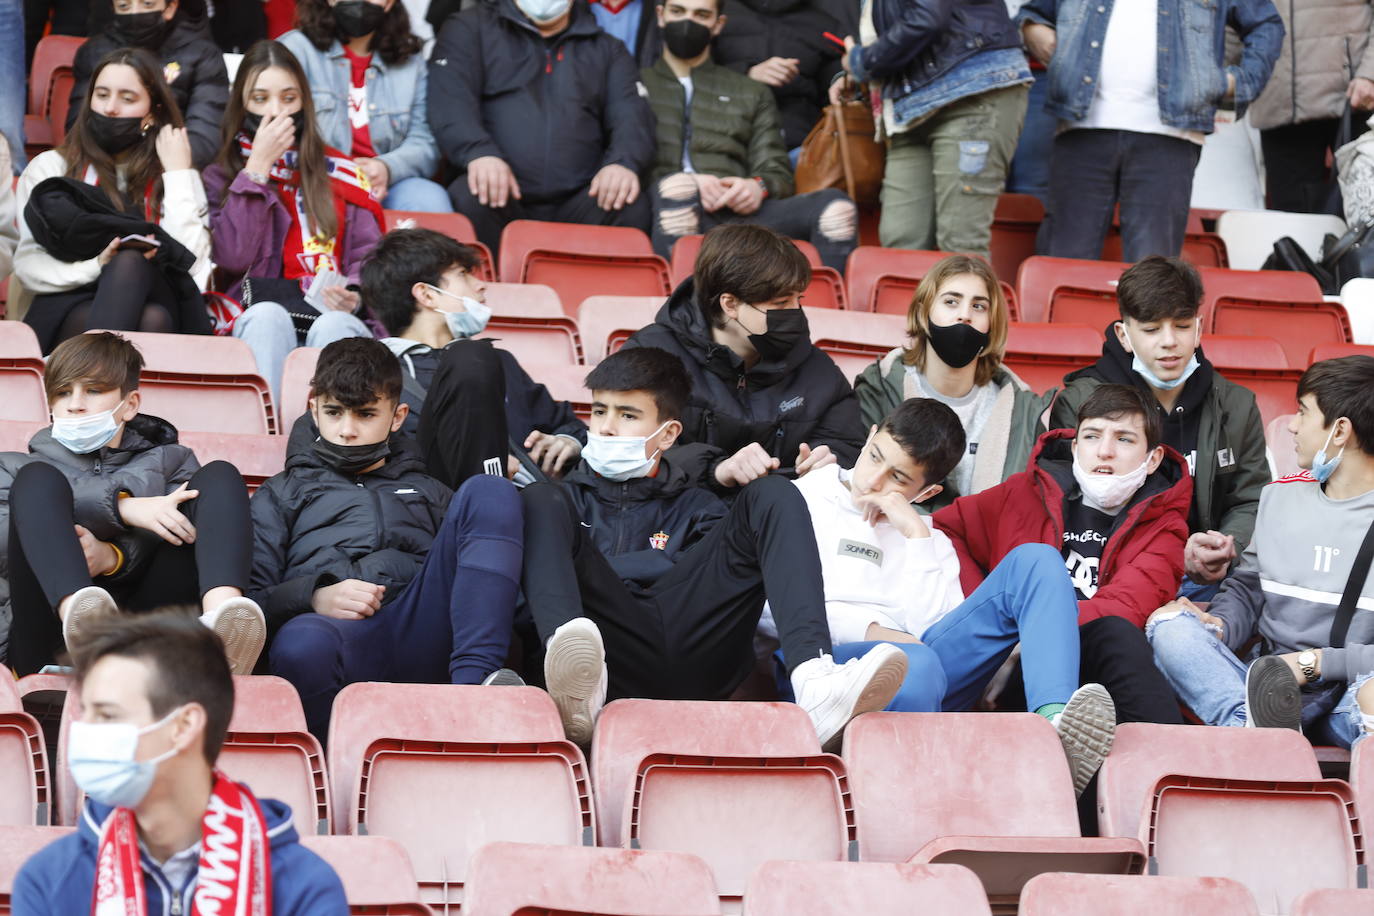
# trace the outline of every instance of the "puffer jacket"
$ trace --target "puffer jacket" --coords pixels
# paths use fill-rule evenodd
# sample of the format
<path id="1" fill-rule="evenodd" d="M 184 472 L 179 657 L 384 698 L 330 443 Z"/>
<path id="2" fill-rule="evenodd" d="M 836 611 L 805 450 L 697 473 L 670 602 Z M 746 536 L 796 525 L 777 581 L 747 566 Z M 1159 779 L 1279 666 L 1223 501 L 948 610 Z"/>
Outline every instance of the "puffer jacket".
<path id="1" fill-rule="evenodd" d="M 159 541 L 154 533 L 126 527 L 117 507 L 120 492 L 136 497 L 164 496 L 188 480 L 201 466 L 191 450 L 178 442 L 176 429 L 167 421 L 141 413 L 125 424 L 119 447 L 104 447 L 86 455 L 76 454 L 52 439 L 51 427 L 40 430 L 30 440 L 28 453 L 0 452 L 0 660 L 8 659 L 8 638 L 12 614 L 8 571 L 9 495 L 15 477 L 26 464 L 39 461 L 57 468 L 72 485 L 75 520 L 99 539 L 114 544 L 126 558 L 118 573 L 101 579 L 101 584 L 118 594 L 123 583 L 137 582 Z"/>
<path id="2" fill-rule="evenodd" d="M 664 457 L 655 476 L 614 481 L 599 476 L 583 461 L 563 481 L 582 521 L 589 526 L 592 540 L 624 582 L 633 588 L 647 588 L 674 565 L 681 553 L 703 538 L 726 513 L 725 505 L 711 492 L 696 485 L 688 472 Z"/>
<path id="3" fill-rule="evenodd" d="M 265 482 L 250 501 L 254 543 L 248 596 L 259 603 L 273 632 L 295 615 L 310 612 L 314 590 L 352 577 L 386 587 L 389 600 L 418 573 L 441 523 L 453 491 L 426 473 L 423 458 L 408 437 L 395 433 L 391 438 L 391 455 L 379 469 L 357 476 L 345 475 L 325 465 L 312 447 L 318 434 L 308 413 L 297 420 L 289 437 L 286 469 Z"/>
<path id="4" fill-rule="evenodd" d="M 624 346 L 656 346 L 680 357 L 692 381 L 692 393 L 682 418 L 684 431 L 673 451 L 681 462 L 691 461 L 692 478 L 715 488 L 714 466 L 751 442 L 759 442 L 770 455 L 777 457 L 784 472 L 793 466 L 801 444 L 828 445 L 843 466 L 852 466 L 866 438 L 853 388 L 832 360 L 805 338 L 781 361 L 761 360 L 749 369 L 731 349 L 712 340 L 710 329 L 696 301 L 692 277 L 680 284 L 656 316 L 655 323 L 635 333 Z"/>
<path id="5" fill-rule="evenodd" d="M 792 170 L 784 144 L 777 106 L 767 86 L 708 60 L 692 70 L 693 97 L 690 109 L 690 157 L 694 171 L 719 177 L 753 177 L 762 178 L 770 198 L 790 197 L 794 189 Z M 662 58 L 640 74 L 656 119 L 657 152 L 651 178 L 655 181 L 682 170 L 685 90 L 667 63 Z"/>
<path id="6" fill-rule="evenodd" d="M 1374 7 L 1369 0 L 1273 0 L 1286 28 L 1281 51 L 1265 89 L 1249 109 L 1252 125 L 1261 130 L 1315 120 L 1339 117 L 1343 113 L 1349 82 L 1356 76 L 1374 80 Z"/>

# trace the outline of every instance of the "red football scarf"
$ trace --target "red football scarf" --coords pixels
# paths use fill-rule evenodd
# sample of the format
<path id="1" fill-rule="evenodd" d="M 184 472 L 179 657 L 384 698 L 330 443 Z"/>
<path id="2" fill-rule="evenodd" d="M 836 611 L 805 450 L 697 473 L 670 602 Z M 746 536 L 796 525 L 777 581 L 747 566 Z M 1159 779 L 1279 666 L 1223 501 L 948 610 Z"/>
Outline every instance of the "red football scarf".
<path id="1" fill-rule="evenodd" d="M 214 786 L 204 818 L 197 880 L 190 916 L 272 916 L 269 843 L 265 823 L 258 802 L 246 786 L 233 782 L 216 770 Z M 134 812 L 127 808 L 114 809 L 101 827 L 91 916 L 146 916 L 148 911 L 140 862 L 140 851 Z"/>
<path id="2" fill-rule="evenodd" d="M 160 223 L 159 215 L 155 213 L 152 204 L 154 186 L 151 182 L 144 192 L 144 213 L 146 221 L 156 224 Z M 98 174 L 92 165 L 88 165 L 83 178 L 85 183 L 94 186 L 99 186 Z"/>
<path id="3" fill-rule="evenodd" d="M 337 218 L 338 230 L 332 239 L 313 234 L 309 230 L 310 222 L 304 209 L 304 197 L 298 193 L 299 181 L 296 150 L 289 150 L 272 167 L 269 174 L 276 190 L 292 217 L 292 226 L 283 246 L 283 276 L 288 279 L 312 278 L 321 271 L 328 270 L 343 273 L 338 260 L 339 241 L 344 235 L 347 203 L 366 208 L 376 217 L 379 226 L 383 225 L 383 213 L 379 202 L 372 196 L 370 186 L 364 174 L 348 156 L 331 148 L 326 148 L 325 157 Z M 237 137 L 245 162 L 251 153 L 252 140 L 241 132 Z"/>

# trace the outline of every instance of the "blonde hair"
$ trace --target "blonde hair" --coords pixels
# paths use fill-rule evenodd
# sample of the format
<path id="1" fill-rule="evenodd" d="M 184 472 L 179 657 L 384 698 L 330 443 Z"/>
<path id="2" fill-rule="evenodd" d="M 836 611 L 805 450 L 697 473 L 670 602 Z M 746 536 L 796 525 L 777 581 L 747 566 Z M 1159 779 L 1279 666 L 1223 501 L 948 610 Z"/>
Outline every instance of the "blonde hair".
<path id="1" fill-rule="evenodd" d="M 908 311 L 907 322 L 908 346 L 903 353 L 903 362 L 924 372 L 929 331 L 929 316 L 938 294 L 948 281 L 960 275 L 975 275 L 985 283 L 990 303 L 988 344 L 976 361 L 975 386 L 990 383 L 1001 367 L 1007 341 L 1009 318 L 1009 309 L 1000 284 L 991 267 L 980 258 L 964 255 L 950 255 L 935 264 L 922 280 L 915 293 Z"/>

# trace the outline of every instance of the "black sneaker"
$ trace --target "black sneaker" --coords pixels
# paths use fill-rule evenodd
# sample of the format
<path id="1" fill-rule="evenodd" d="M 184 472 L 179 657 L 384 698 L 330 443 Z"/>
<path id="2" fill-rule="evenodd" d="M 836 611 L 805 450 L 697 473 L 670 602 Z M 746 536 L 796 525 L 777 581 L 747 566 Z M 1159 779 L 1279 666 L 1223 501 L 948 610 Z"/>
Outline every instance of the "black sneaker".
<path id="1" fill-rule="evenodd" d="M 1247 727 L 1287 728 L 1300 731 L 1302 708 L 1300 689 L 1296 679 L 1287 663 L 1275 656 L 1262 656 L 1250 665 L 1246 673 Z"/>

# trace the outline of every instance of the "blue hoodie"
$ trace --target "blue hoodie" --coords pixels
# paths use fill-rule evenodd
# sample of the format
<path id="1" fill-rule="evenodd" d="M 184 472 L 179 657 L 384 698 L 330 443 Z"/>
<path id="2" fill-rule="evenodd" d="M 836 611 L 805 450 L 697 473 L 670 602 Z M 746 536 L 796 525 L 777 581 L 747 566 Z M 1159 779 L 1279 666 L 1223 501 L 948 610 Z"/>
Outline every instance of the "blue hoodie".
<path id="1" fill-rule="evenodd" d="M 52 843 L 27 860 L 17 876 L 11 898 L 12 916 L 67 916 L 90 913 L 100 828 L 111 809 L 87 799 L 76 832 Z M 299 843 L 289 806 L 277 800 L 260 799 L 271 849 L 273 916 L 346 916 L 349 911 L 341 882 L 330 866 Z M 140 857 L 144 874 L 148 916 L 190 914 L 196 881 L 194 871 L 176 900 L 170 893 L 169 883 L 158 866 L 144 850 Z"/>

